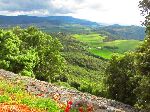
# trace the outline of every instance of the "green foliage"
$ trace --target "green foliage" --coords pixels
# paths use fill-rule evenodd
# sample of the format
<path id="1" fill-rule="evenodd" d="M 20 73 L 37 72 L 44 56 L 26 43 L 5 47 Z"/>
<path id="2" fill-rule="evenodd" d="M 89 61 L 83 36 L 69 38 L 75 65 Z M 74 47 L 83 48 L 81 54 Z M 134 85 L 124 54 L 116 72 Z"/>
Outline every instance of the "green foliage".
<path id="1" fill-rule="evenodd" d="M 149 21 L 150 13 L 150 1 L 148 0 L 140 0 L 139 3 L 139 8 L 142 10 L 140 10 L 142 15 L 145 17 L 145 22 L 144 20 L 143 25 L 145 25 L 147 28 L 149 25 L 150 19 Z"/>
<path id="2" fill-rule="evenodd" d="M 123 56 L 120 56 L 116 55 L 112 56 L 112 57 L 108 66 L 106 70 L 107 78 L 107 82 L 106 82 L 108 86 L 108 93 L 110 98 L 115 99 L 119 101 L 121 101 L 125 103 L 133 105 L 134 103 L 135 105 L 136 97 L 134 92 L 133 94 L 133 90 L 137 87 L 137 80 L 135 76 L 136 73 L 134 63 L 134 54 L 132 53 L 127 53 Z"/>
<path id="3" fill-rule="evenodd" d="M 42 80 L 53 81 L 55 80 L 55 75 L 60 74 L 61 74 L 63 66 L 64 66 L 64 61 L 59 51 L 63 48 L 62 47 L 60 43 L 57 39 L 53 39 L 51 36 L 44 33 L 33 27 L 30 27 L 26 29 L 22 29 L 18 27 L 17 27 L 10 30 L 0 30 L 0 68 L 1 68 L 12 71 L 16 73 L 19 73 L 23 75 L 35 77 Z"/>
<path id="4" fill-rule="evenodd" d="M 5 95 L 1 95 L 0 98 L 0 103 L 3 103 L 9 101 L 9 97 Z"/>
<path id="5" fill-rule="evenodd" d="M 93 55 L 86 50 L 87 45 L 79 41 L 70 35 L 68 35 L 63 33 L 59 33 L 57 34 L 53 34 L 53 36 L 58 38 L 65 48 L 62 50 L 63 56 L 66 60 L 67 64 L 64 73 L 65 71 L 66 76 L 68 80 L 65 82 L 67 83 L 72 87 L 84 92 L 89 92 L 89 93 L 101 96 L 105 96 L 106 90 L 104 82 L 105 78 L 104 72 L 107 64 L 108 63 L 99 58 L 94 57 Z M 94 34 L 93 35 L 94 37 Z"/>
<path id="6" fill-rule="evenodd" d="M 139 86 L 137 87 L 135 91 L 137 94 L 138 99 L 137 103 L 138 107 L 145 108 L 150 110 L 150 93 L 149 95 L 150 91 L 150 30 L 148 26 L 147 31 L 147 36 L 144 41 L 144 42 L 139 48 L 137 52 L 137 59 L 136 64 L 137 62 L 137 66 L 138 76 L 142 79 L 139 82 Z"/>
<path id="7" fill-rule="evenodd" d="M 20 40 L 18 36 L 20 35 L 15 35 L 12 30 L 8 30 L 8 31 L 1 30 L 0 33 L 1 34 L 0 37 L 0 49 L 1 47 L 0 52 L 1 52 L 0 55 L 1 59 L 0 57 L 0 68 L 6 69 L 12 71 L 16 73 L 21 73 L 23 71 L 29 71 L 27 72 L 30 73 L 25 75 L 30 75 L 32 74 L 32 70 L 35 65 L 37 58 L 35 54 L 34 50 L 20 50 L 20 45 L 21 47 L 22 40 Z"/>
<path id="8" fill-rule="evenodd" d="M 150 91 L 150 23 L 149 19 L 150 15 L 150 1 L 148 0 L 141 0 L 139 6 L 141 9 L 142 14 L 145 16 L 145 21 L 143 23 L 146 27 L 146 37 L 143 44 L 140 46 L 136 54 L 136 58 L 137 58 L 136 62 L 137 66 L 138 77 L 140 77 L 139 85 L 135 90 L 137 97 L 138 100 L 137 101 L 136 106 L 140 108 L 144 108 L 148 110 L 150 110 L 150 93 L 149 95 Z"/>

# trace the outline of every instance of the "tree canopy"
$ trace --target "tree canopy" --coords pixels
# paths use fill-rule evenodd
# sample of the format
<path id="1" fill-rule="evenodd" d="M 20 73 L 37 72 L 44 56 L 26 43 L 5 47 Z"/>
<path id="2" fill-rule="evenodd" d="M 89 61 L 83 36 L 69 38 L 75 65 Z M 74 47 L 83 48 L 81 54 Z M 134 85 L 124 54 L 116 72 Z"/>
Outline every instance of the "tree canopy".
<path id="1" fill-rule="evenodd" d="M 63 68 L 64 64 L 64 60 L 62 56 L 61 55 L 60 50 L 62 49 L 62 45 L 61 44 L 56 38 L 52 38 L 51 36 L 47 34 L 42 32 L 34 27 L 30 27 L 26 29 L 22 29 L 18 27 L 8 30 L 0 30 L 0 68 L 1 68 L 12 71 L 15 73 L 20 73 L 18 74 L 25 75 L 35 77 L 42 80 L 50 81 L 55 80 L 55 76 L 62 73 Z"/>

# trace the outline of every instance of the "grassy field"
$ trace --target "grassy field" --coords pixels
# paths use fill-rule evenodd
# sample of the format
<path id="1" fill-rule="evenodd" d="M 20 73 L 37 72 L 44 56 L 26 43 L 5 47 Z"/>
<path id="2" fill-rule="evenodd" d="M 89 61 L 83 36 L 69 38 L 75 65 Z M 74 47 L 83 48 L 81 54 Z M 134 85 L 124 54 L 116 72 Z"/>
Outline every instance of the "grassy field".
<path id="1" fill-rule="evenodd" d="M 90 35 L 82 34 L 84 35 L 75 34 L 74 37 L 83 42 L 85 42 L 89 44 L 92 43 L 94 43 L 94 45 L 98 43 L 104 42 L 103 41 L 103 39 L 106 39 L 98 34 L 88 34 Z"/>
<path id="2" fill-rule="evenodd" d="M 136 40 L 118 40 L 107 42 L 103 42 L 103 39 L 105 39 L 105 37 L 103 37 L 98 34 L 84 34 L 82 35 L 76 34 L 72 36 L 74 36 L 74 37 L 84 43 L 88 44 L 89 47 L 88 50 L 89 51 L 94 54 L 100 56 L 104 58 L 109 59 L 113 53 L 119 53 L 120 55 L 124 53 L 124 52 L 131 51 L 135 50 L 142 41 Z"/>

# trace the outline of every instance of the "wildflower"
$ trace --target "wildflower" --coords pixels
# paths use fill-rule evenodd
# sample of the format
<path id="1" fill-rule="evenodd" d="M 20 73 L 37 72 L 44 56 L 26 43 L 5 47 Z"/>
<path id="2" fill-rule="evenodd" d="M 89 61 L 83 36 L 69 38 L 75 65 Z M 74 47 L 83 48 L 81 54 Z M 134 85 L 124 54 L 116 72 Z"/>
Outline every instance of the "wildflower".
<path id="1" fill-rule="evenodd" d="M 88 104 L 87 106 L 87 110 L 88 112 L 92 112 L 93 110 L 93 105 L 92 104 Z"/>
<path id="2" fill-rule="evenodd" d="M 79 112 L 83 112 L 83 108 L 81 107 L 79 107 Z"/>
<path id="3" fill-rule="evenodd" d="M 66 106 L 65 112 L 70 112 L 71 106 L 73 104 L 72 101 L 68 101 L 67 104 L 67 108 Z"/>
<path id="4" fill-rule="evenodd" d="M 39 96 L 45 96 L 42 94 L 36 94 Z"/>
<path id="5" fill-rule="evenodd" d="M 72 105 L 74 103 L 72 101 L 68 101 L 67 104 Z"/>

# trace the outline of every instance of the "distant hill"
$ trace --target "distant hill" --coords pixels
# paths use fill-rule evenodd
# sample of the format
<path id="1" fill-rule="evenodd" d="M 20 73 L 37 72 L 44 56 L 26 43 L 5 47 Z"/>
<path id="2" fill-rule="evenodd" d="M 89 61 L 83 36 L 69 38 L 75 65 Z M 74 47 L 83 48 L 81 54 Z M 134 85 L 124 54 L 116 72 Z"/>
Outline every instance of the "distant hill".
<path id="1" fill-rule="evenodd" d="M 22 15 L 20 16 L 0 16 L 0 25 L 9 25 L 22 24 L 26 24 L 41 23 L 48 23 L 52 25 L 56 25 L 69 24 L 78 24 L 88 26 L 99 26 L 99 24 L 95 22 L 92 22 L 87 20 L 74 18 L 70 16 L 54 16 L 42 17 L 30 16 Z"/>
<path id="2" fill-rule="evenodd" d="M 123 39 L 130 39 L 143 40 L 145 35 L 145 28 L 143 27 L 137 26 L 131 25 L 133 26 L 123 26 L 116 24 L 108 26 L 107 26 L 96 28 L 94 31 L 103 35 L 103 36 L 107 36 L 106 41 L 112 40 Z"/>
<path id="3" fill-rule="evenodd" d="M 144 39 L 145 29 L 144 27 L 136 26 L 123 26 L 115 24 L 116 25 L 111 25 L 109 26 L 102 23 L 98 23 L 89 21 L 88 20 L 80 19 L 69 16 L 55 16 L 41 17 L 31 16 L 21 15 L 19 16 L 0 16 L 0 27 L 3 28 L 13 27 L 16 26 L 27 27 L 32 25 L 38 27 L 44 31 L 51 33 L 54 32 L 61 32 L 77 34 L 90 33 L 95 32 L 107 37 L 105 40 L 106 41 L 116 40 L 121 39 L 131 39 L 142 40 Z"/>
<path id="4" fill-rule="evenodd" d="M 98 23 L 89 21 L 87 20 L 82 19 L 74 18 L 70 16 L 54 16 L 42 17 L 30 16 L 23 15 L 19 16 L 0 16 L 0 27 L 3 28 L 13 27 L 16 26 L 27 27 L 33 25 L 31 26 L 35 26 L 47 32 L 51 32 L 49 33 L 56 32 L 79 33 L 89 33 L 91 32 L 91 28 L 101 26 Z"/>

